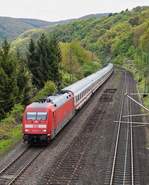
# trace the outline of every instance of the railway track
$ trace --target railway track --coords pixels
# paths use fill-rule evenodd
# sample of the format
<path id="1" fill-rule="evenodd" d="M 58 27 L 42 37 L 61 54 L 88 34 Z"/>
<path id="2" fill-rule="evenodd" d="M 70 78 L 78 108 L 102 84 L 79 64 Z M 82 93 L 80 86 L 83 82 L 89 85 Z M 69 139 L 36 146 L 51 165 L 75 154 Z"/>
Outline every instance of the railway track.
<path id="1" fill-rule="evenodd" d="M 0 185 L 10 185 L 14 184 L 23 173 L 34 161 L 39 155 L 43 152 L 44 148 L 41 148 L 27 147 L 20 155 L 6 166 L 0 171 Z"/>
<path id="2" fill-rule="evenodd" d="M 132 122 L 133 120 L 131 115 L 135 113 L 132 111 L 135 111 L 133 103 L 127 98 L 126 94 L 133 92 L 134 88 L 134 82 L 132 82 L 132 78 L 129 77 L 131 76 L 125 74 L 124 81 L 125 81 L 121 95 L 121 106 L 119 115 L 119 119 L 117 124 L 116 133 L 116 138 L 113 143 L 113 155 L 111 155 L 105 181 L 105 185 L 140 185 L 139 175 L 141 174 L 137 173 L 136 174 L 136 169 L 138 169 L 138 160 L 136 156 L 134 157 L 134 153 L 136 155 L 136 151 L 137 147 L 135 142 L 134 141 L 134 135 L 133 124 Z M 126 117 L 122 117 L 125 115 L 130 115 Z M 125 124 L 120 121 L 125 121 L 126 123 Z"/>
<path id="3" fill-rule="evenodd" d="M 92 138 L 96 129 L 100 124 L 106 111 L 108 104 L 112 101 L 114 94 L 116 91 L 116 89 L 105 89 L 105 90 L 101 96 L 98 100 L 99 102 L 95 107 L 92 114 L 88 117 L 87 122 L 84 128 L 83 127 L 81 131 L 79 134 L 73 141 L 70 145 L 55 161 L 55 162 L 50 171 L 47 172 L 42 179 L 40 184 L 61 185 L 69 185 L 76 184 L 79 178 L 79 174 L 80 170 L 84 167 L 85 160 L 84 160 L 86 155 L 88 154 L 88 147 L 91 140 L 92 142 Z"/>

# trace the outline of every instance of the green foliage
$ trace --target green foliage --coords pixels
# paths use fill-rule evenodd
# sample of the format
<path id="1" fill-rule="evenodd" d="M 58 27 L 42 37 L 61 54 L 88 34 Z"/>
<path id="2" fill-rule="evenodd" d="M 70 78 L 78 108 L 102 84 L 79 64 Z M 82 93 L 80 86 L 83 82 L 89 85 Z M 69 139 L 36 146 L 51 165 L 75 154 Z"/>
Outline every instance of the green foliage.
<path id="1" fill-rule="evenodd" d="M 22 115 L 24 108 L 24 106 L 20 104 L 15 104 L 11 111 L 8 113 L 7 114 L 5 118 L 0 121 L 0 125 L 2 126 L 2 125 L 6 126 L 7 125 L 9 127 L 11 127 L 17 124 L 20 124 L 22 119 Z"/>
<path id="2" fill-rule="evenodd" d="M 39 20 L 29 19 L 9 18 L 11 17 L 0 17 L 0 41 L 5 39 L 6 38 L 10 40 L 14 39 L 22 33 L 26 31 L 27 30 L 40 28 L 44 27 L 43 28 L 48 26 L 52 23 L 48 22 Z"/>
<path id="3" fill-rule="evenodd" d="M 14 104 L 19 102 L 26 103 L 28 102 L 27 96 L 29 96 L 32 85 L 30 80 L 30 76 L 25 65 L 23 61 L 22 63 L 22 59 L 15 55 L 14 53 L 10 52 L 10 44 L 5 40 L 1 48 L 0 49 L 0 119 L 9 111 L 10 111 Z"/>
<path id="4" fill-rule="evenodd" d="M 22 136 L 21 131 L 21 124 L 20 124 L 22 119 L 22 115 L 24 108 L 25 107 L 20 104 L 16 104 L 9 113 L 7 113 L 6 117 L 0 121 L 0 154 L 8 150 L 13 145 L 17 142 L 19 141 Z"/>
<path id="5" fill-rule="evenodd" d="M 60 43 L 60 45 L 62 56 L 61 69 L 63 86 L 65 86 L 73 82 L 82 78 L 87 75 L 92 73 L 98 70 L 99 67 L 100 69 L 100 65 L 99 61 L 95 55 L 91 52 L 87 50 L 82 47 L 80 42 L 78 41 L 73 41 L 69 43 Z"/>
<path id="6" fill-rule="evenodd" d="M 4 41 L 2 48 L 0 50 L 0 117 L 6 112 L 10 110 L 10 109 L 15 103 L 17 96 L 18 91 L 17 82 L 17 76 L 16 61 L 9 52 L 10 50 L 10 46 L 7 41 Z"/>
<path id="7" fill-rule="evenodd" d="M 28 30 L 23 33 L 16 38 L 16 39 L 11 42 L 11 50 L 15 52 L 15 51 L 19 51 L 20 54 L 25 57 L 26 55 L 27 49 L 28 51 L 29 44 L 31 39 L 35 41 L 36 41 L 41 37 L 42 33 L 45 33 L 44 29 L 30 29 L 32 30 Z"/>
<path id="8" fill-rule="evenodd" d="M 56 86 L 60 85 L 60 81 L 59 64 L 61 60 L 61 55 L 59 47 L 57 41 L 53 36 L 50 40 L 50 42 L 47 38 L 43 33 L 37 42 L 37 44 L 35 44 L 33 40 L 30 41 L 29 48 L 27 55 L 27 62 L 30 72 L 31 70 L 33 83 L 38 89 L 41 89 L 44 85 L 46 81 L 51 80 L 53 81 L 58 85 Z"/>
<path id="9" fill-rule="evenodd" d="M 59 70 L 61 61 L 62 60 L 61 55 L 61 51 L 59 45 L 58 40 L 57 40 L 55 35 L 53 35 L 50 40 L 49 44 L 50 56 L 49 56 L 51 61 L 50 65 L 50 69 L 49 74 L 50 72 L 50 76 L 49 80 L 53 80 L 57 86 L 60 91 L 61 85 L 61 75 Z"/>
<path id="10" fill-rule="evenodd" d="M 59 60 L 62 59 L 62 62 L 56 62 L 54 68 L 59 66 L 59 75 L 52 76 L 53 73 L 49 73 L 49 78 L 46 76 L 47 72 L 42 70 L 42 74 L 40 71 L 42 68 L 42 66 L 47 66 L 46 62 L 40 66 L 40 70 L 36 70 L 36 64 L 35 67 L 34 73 L 32 69 L 32 74 L 35 73 L 39 76 L 35 80 L 39 79 L 43 79 L 40 85 L 39 84 L 40 88 L 44 86 L 46 79 L 54 81 L 57 86 L 62 79 L 62 87 L 77 80 L 82 78 L 87 75 L 93 72 L 98 68 L 97 62 L 104 64 L 112 60 L 116 64 L 122 65 L 126 63 L 131 60 L 134 64 L 134 67 L 138 70 L 140 74 L 140 78 L 146 78 L 147 80 L 148 68 L 149 37 L 149 24 L 148 20 L 149 14 L 149 7 L 135 7 L 132 11 L 126 10 L 119 13 L 109 15 L 101 18 L 93 17 L 87 19 L 81 20 L 76 20 L 66 24 L 48 28 L 44 31 L 49 38 L 54 33 L 56 40 L 61 41 L 60 45 L 61 55 L 58 47 L 57 52 Z M 43 31 L 43 30 L 38 31 L 29 32 L 22 34 L 19 38 L 21 43 L 24 39 L 33 38 L 36 42 Z M 54 53 L 56 48 L 51 48 L 51 45 L 56 45 L 58 44 L 53 42 L 49 47 Z M 37 43 L 38 47 L 40 47 L 39 52 L 42 51 L 42 46 L 45 47 L 44 44 L 39 44 Z M 34 58 L 35 64 L 39 61 L 39 54 L 38 59 Z M 55 60 L 53 56 L 49 55 L 53 61 Z M 43 56 L 41 60 L 42 62 L 44 57 L 46 55 L 41 55 Z M 98 56 L 99 60 L 94 56 Z M 56 76 L 59 79 L 55 79 Z M 31 56 L 34 57 L 34 54 Z M 13 46 L 15 47 L 15 43 Z"/>
<path id="11" fill-rule="evenodd" d="M 31 38 L 30 44 L 29 42 L 29 47 L 27 55 L 27 63 L 28 67 L 32 74 L 32 79 L 33 85 L 38 86 L 40 86 L 42 82 L 43 84 L 44 82 L 43 83 L 41 78 L 40 80 L 40 66 L 39 68 L 40 63 L 38 62 L 39 58 L 37 61 L 37 53 L 35 44 L 33 40 Z"/>
<path id="12" fill-rule="evenodd" d="M 133 26 L 139 25 L 139 18 L 140 17 L 137 16 L 133 17 L 129 19 L 129 23 Z"/>
<path id="13" fill-rule="evenodd" d="M 33 89 L 32 84 L 31 75 L 25 64 L 25 61 L 22 59 L 18 58 L 19 64 L 18 62 L 17 77 L 17 81 L 18 91 L 17 102 L 19 102 L 26 105 L 27 104 L 30 102 L 30 99 L 32 95 Z"/>
<path id="14" fill-rule="evenodd" d="M 4 136 L 0 138 L 0 154 L 3 154 L 9 150 L 22 138 L 21 125 L 18 125 L 8 130 L 4 130 L 3 135 L 0 136 Z"/>
<path id="15" fill-rule="evenodd" d="M 145 31 L 140 38 L 140 48 L 146 53 L 148 53 L 149 51 L 149 26 L 148 29 L 145 30 Z"/>
<path id="16" fill-rule="evenodd" d="M 53 95 L 55 92 L 56 94 L 57 88 L 54 82 L 50 81 L 47 81 L 44 86 L 36 95 L 32 100 L 33 101 L 37 101 L 48 96 L 49 95 Z"/>

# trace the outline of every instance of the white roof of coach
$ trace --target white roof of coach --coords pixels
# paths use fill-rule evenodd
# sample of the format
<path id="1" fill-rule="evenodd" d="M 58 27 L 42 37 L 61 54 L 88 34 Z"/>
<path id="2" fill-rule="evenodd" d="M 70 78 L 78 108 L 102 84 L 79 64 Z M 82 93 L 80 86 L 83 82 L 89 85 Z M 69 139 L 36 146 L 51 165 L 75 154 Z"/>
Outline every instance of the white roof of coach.
<path id="1" fill-rule="evenodd" d="M 74 93 L 74 94 L 78 94 L 80 90 L 81 92 L 85 87 L 89 86 L 90 83 L 92 83 L 98 79 L 99 79 L 103 76 L 113 68 L 113 64 L 110 63 L 110 64 L 97 72 L 91 75 L 90 75 L 87 77 L 81 80 L 80 80 L 73 84 L 63 89 L 64 90 L 68 90 Z"/>

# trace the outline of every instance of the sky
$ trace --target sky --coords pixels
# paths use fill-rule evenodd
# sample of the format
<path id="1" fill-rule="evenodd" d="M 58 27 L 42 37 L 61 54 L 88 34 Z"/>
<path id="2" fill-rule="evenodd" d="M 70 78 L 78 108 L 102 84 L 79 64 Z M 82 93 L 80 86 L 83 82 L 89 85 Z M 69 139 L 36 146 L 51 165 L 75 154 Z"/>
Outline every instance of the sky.
<path id="1" fill-rule="evenodd" d="M 102 13 L 119 12 L 126 9 L 131 9 L 137 6 L 144 6 L 149 5 L 149 0 L 0 0 L 0 16 L 14 17 L 21 18 L 32 18 L 45 20 L 50 21 L 55 21 L 73 18 L 77 18 L 86 15 L 94 13 Z"/>

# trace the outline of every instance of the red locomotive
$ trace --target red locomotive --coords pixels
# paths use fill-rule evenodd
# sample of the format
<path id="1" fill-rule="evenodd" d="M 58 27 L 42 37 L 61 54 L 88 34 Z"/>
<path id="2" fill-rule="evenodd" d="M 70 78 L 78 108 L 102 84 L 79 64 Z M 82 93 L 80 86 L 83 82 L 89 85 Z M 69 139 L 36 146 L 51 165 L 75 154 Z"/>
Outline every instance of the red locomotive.
<path id="1" fill-rule="evenodd" d="M 112 73 L 113 71 L 113 64 L 109 64 L 109 65 L 97 72 L 71 85 L 63 89 L 61 93 L 54 96 L 50 96 L 45 99 L 44 101 L 40 102 L 35 102 L 27 106 L 24 113 L 22 124 L 23 122 L 23 127 L 24 141 L 26 141 L 29 143 L 41 141 L 48 141 L 54 138 L 59 132 L 69 121 L 74 115 L 76 111 L 77 110 L 81 108 L 84 104 L 97 89 L 107 80 Z"/>

